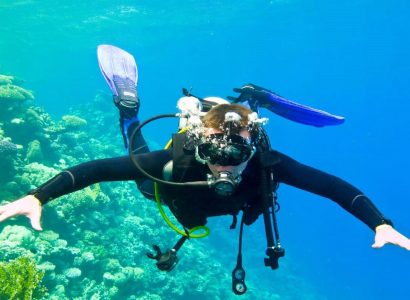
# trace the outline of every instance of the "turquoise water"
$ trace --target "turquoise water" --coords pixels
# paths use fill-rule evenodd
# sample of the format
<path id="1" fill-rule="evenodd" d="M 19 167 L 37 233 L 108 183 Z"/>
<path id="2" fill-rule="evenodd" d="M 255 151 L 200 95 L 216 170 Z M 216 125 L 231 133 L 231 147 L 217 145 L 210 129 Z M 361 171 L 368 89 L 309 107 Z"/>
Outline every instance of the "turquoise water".
<path id="1" fill-rule="evenodd" d="M 96 46 L 105 43 L 116 45 L 134 54 L 139 66 L 139 92 L 142 100 L 141 119 L 160 113 L 173 112 L 182 87 L 191 87 L 196 95 L 232 96 L 232 88 L 250 82 L 266 87 L 288 98 L 347 117 L 346 123 L 338 127 L 318 129 L 295 124 L 263 112 L 270 120 L 268 127 L 273 146 L 299 160 L 344 178 L 361 188 L 394 223 L 401 232 L 410 235 L 408 191 L 408 170 L 410 166 L 407 151 L 410 139 L 408 111 L 410 61 L 408 57 L 410 43 L 408 39 L 410 6 L 406 1 L 292 1 L 72 1 L 62 4 L 51 1 L 0 1 L 0 73 L 14 75 L 25 80 L 25 87 L 34 91 L 36 103 L 56 118 L 66 114 L 71 107 L 91 101 L 99 90 L 108 92 L 99 71 L 96 56 Z M 253 279 L 253 296 L 257 298 L 257 290 L 277 292 L 286 300 L 286 293 L 275 284 L 277 276 L 298 278 L 301 288 L 313 291 L 316 299 L 407 299 L 410 292 L 407 282 L 410 254 L 390 246 L 376 252 L 371 247 L 373 233 L 334 204 L 309 194 L 282 185 L 280 189 L 281 212 L 279 216 L 282 241 L 288 255 L 280 261 L 287 267 L 273 272 L 263 267 L 264 234 L 262 222 L 247 230 L 249 242 L 245 242 L 245 266 L 249 280 Z M 147 137 L 161 145 L 167 140 L 169 127 L 160 124 L 145 131 Z M 236 245 L 236 233 L 231 247 L 223 251 L 232 251 L 232 262 L 223 262 L 228 277 L 233 267 Z M 225 246 L 225 242 L 214 237 L 208 242 L 213 251 Z M 192 275 L 200 267 L 192 265 Z M 246 258 L 246 252 L 258 253 Z"/>

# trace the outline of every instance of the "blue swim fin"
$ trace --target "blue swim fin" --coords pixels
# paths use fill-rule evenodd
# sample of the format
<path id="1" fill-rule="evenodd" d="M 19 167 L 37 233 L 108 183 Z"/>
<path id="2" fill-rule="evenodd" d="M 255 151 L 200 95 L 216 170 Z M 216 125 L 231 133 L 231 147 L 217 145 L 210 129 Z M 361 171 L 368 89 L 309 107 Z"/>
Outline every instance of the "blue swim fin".
<path id="1" fill-rule="evenodd" d="M 128 108 L 134 108 L 135 106 L 139 106 L 136 87 L 138 79 L 137 65 L 133 56 L 129 53 L 117 47 L 110 45 L 99 45 L 97 49 L 98 62 L 102 73 L 114 96 L 118 97 L 118 103 L 115 104 Z"/>
<path id="2" fill-rule="evenodd" d="M 114 102 L 120 112 L 120 127 L 124 140 L 124 144 L 127 149 L 129 143 L 128 136 L 129 128 L 132 128 L 133 124 L 138 124 L 139 99 L 137 93 L 137 85 L 138 77 L 137 66 L 134 57 L 129 53 L 117 47 L 110 45 L 99 45 L 97 49 L 97 56 L 100 69 L 108 85 L 112 92 Z M 141 136 L 142 140 L 145 142 Z"/>
<path id="3" fill-rule="evenodd" d="M 228 98 L 234 102 L 247 102 L 252 110 L 257 111 L 261 107 L 265 108 L 276 114 L 293 121 L 307 125 L 318 127 L 333 125 L 338 125 L 344 123 L 344 117 L 331 114 L 327 112 L 297 103 L 284 98 L 271 91 L 252 84 L 249 84 L 239 88 L 234 89 L 235 92 L 242 93 L 236 98 L 230 97 Z"/>

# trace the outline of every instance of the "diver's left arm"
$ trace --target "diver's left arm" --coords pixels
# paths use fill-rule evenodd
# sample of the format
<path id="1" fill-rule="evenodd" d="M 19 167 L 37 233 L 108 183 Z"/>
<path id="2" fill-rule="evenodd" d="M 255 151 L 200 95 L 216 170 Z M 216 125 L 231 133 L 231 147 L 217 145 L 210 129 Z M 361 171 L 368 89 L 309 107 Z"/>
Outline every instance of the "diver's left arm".
<path id="1" fill-rule="evenodd" d="M 384 224 L 380 225 L 375 228 L 376 233 L 375 236 L 375 243 L 371 246 L 374 248 L 380 248 L 384 246 L 386 244 L 393 244 L 401 247 L 406 249 L 410 251 L 410 240 L 405 236 L 400 233 L 396 230 L 390 225 Z"/>
<path id="2" fill-rule="evenodd" d="M 364 195 L 361 191 L 349 183 L 337 177 L 311 167 L 302 164 L 283 154 L 279 153 L 280 161 L 275 169 L 278 181 L 322 196 L 333 200 L 368 226 L 375 231 L 375 242 L 372 248 L 379 248 L 390 243 L 404 248 L 410 251 L 410 240 L 393 228 L 392 222 L 383 215 L 371 201 L 368 197 Z"/>

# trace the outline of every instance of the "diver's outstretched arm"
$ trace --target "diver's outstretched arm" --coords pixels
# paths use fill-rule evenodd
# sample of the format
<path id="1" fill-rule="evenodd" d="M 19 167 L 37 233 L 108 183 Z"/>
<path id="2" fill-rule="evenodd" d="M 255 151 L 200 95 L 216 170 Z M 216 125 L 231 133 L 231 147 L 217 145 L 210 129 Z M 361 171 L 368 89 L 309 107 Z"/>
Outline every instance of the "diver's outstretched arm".
<path id="1" fill-rule="evenodd" d="M 278 152 L 280 159 L 280 163 L 276 165 L 276 173 L 278 181 L 322 196 L 335 202 L 369 227 L 373 231 L 375 231 L 375 241 L 372 248 L 380 248 L 387 244 L 391 244 L 399 246 L 410 251 L 410 239 L 400 233 L 392 226 L 392 222 L 384 216 L 372 202 L 369 198 L 364 195 L 360 190 L 342 179 L 300 163 L 293 159 L 283 154 Z"/>
<path id="2" fill-rule="evenodd" d="M 375 230 L 376 234 L 375 235 L 375 243 L 371 246 L 374 248 L 380 248 L 387 244 L 391 244 L 396 245 L 410 251 L 410 239 L 400 233 L 395 229 L 391 226 L 386 224 L 382 224 L 382 225 L 377 226 Z"/>
<path id="3" fill-rule="evenodd" d="M 35 230 L 42 230 L 40 222 L 42 211 L 42 206 L 39 200 L 35 196 L 31 195 L 26 196 L 21 198 L 13 202 L 0 206 L 0 222 L 15 216 L 21 215 L 25 215 L 30 219 L 31 225 Z"/>
<path id="4" fill-rule="evenodd" d="M 13 202 L 0 206 L 0 222 L 15 216 L 24 215 L 30 219 L 32 227 L 37 230 L 42 230 L 40 222 L 42 207 L 50 201 L 64 195 L 80 190 L 97 182 L 110 181 L 127 181 L 132 180 L 137 181 L 140 186 L 145 177 L 136 169 L 129 156 L 91 161 L 72 167 L 58 174 L 32 191 L 26 196 Z M 161 176 L 164 164 L 172 158 L 168 151 L 162 150 L 158 151 L 139 155 L 136 157 L 140 164 L 147 172 L 156 176 Z"/>

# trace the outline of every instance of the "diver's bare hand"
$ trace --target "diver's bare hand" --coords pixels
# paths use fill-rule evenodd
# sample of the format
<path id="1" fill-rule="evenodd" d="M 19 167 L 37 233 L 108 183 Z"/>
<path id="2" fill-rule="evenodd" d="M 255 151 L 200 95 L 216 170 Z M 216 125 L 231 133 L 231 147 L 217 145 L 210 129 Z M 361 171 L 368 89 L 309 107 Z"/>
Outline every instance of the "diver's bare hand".
<path id="1" fill-rule="evenodd" d="M 384 224 L 377 227 L 376 226 L 375 243 L 371 246 L 374 248 L 380 248 L 384 246 L 386 244 L 391 244 L 399 246 L 405 249 L 410 251 L 410 239 L 400 233 L 391 226 L 386 224 Z"/>
<path id="2" fill-rule="evenodd" d="M 42 230 L 40 223 L 40 220 L 42 211 L 42 207 L 40 202 L 35 196 L 29 195 L 10 203 L 0 206 L 0 222 L 12 217 L 20 215 L 26 215 L 30 220 L 32 227 L 37 230 Z"/>

